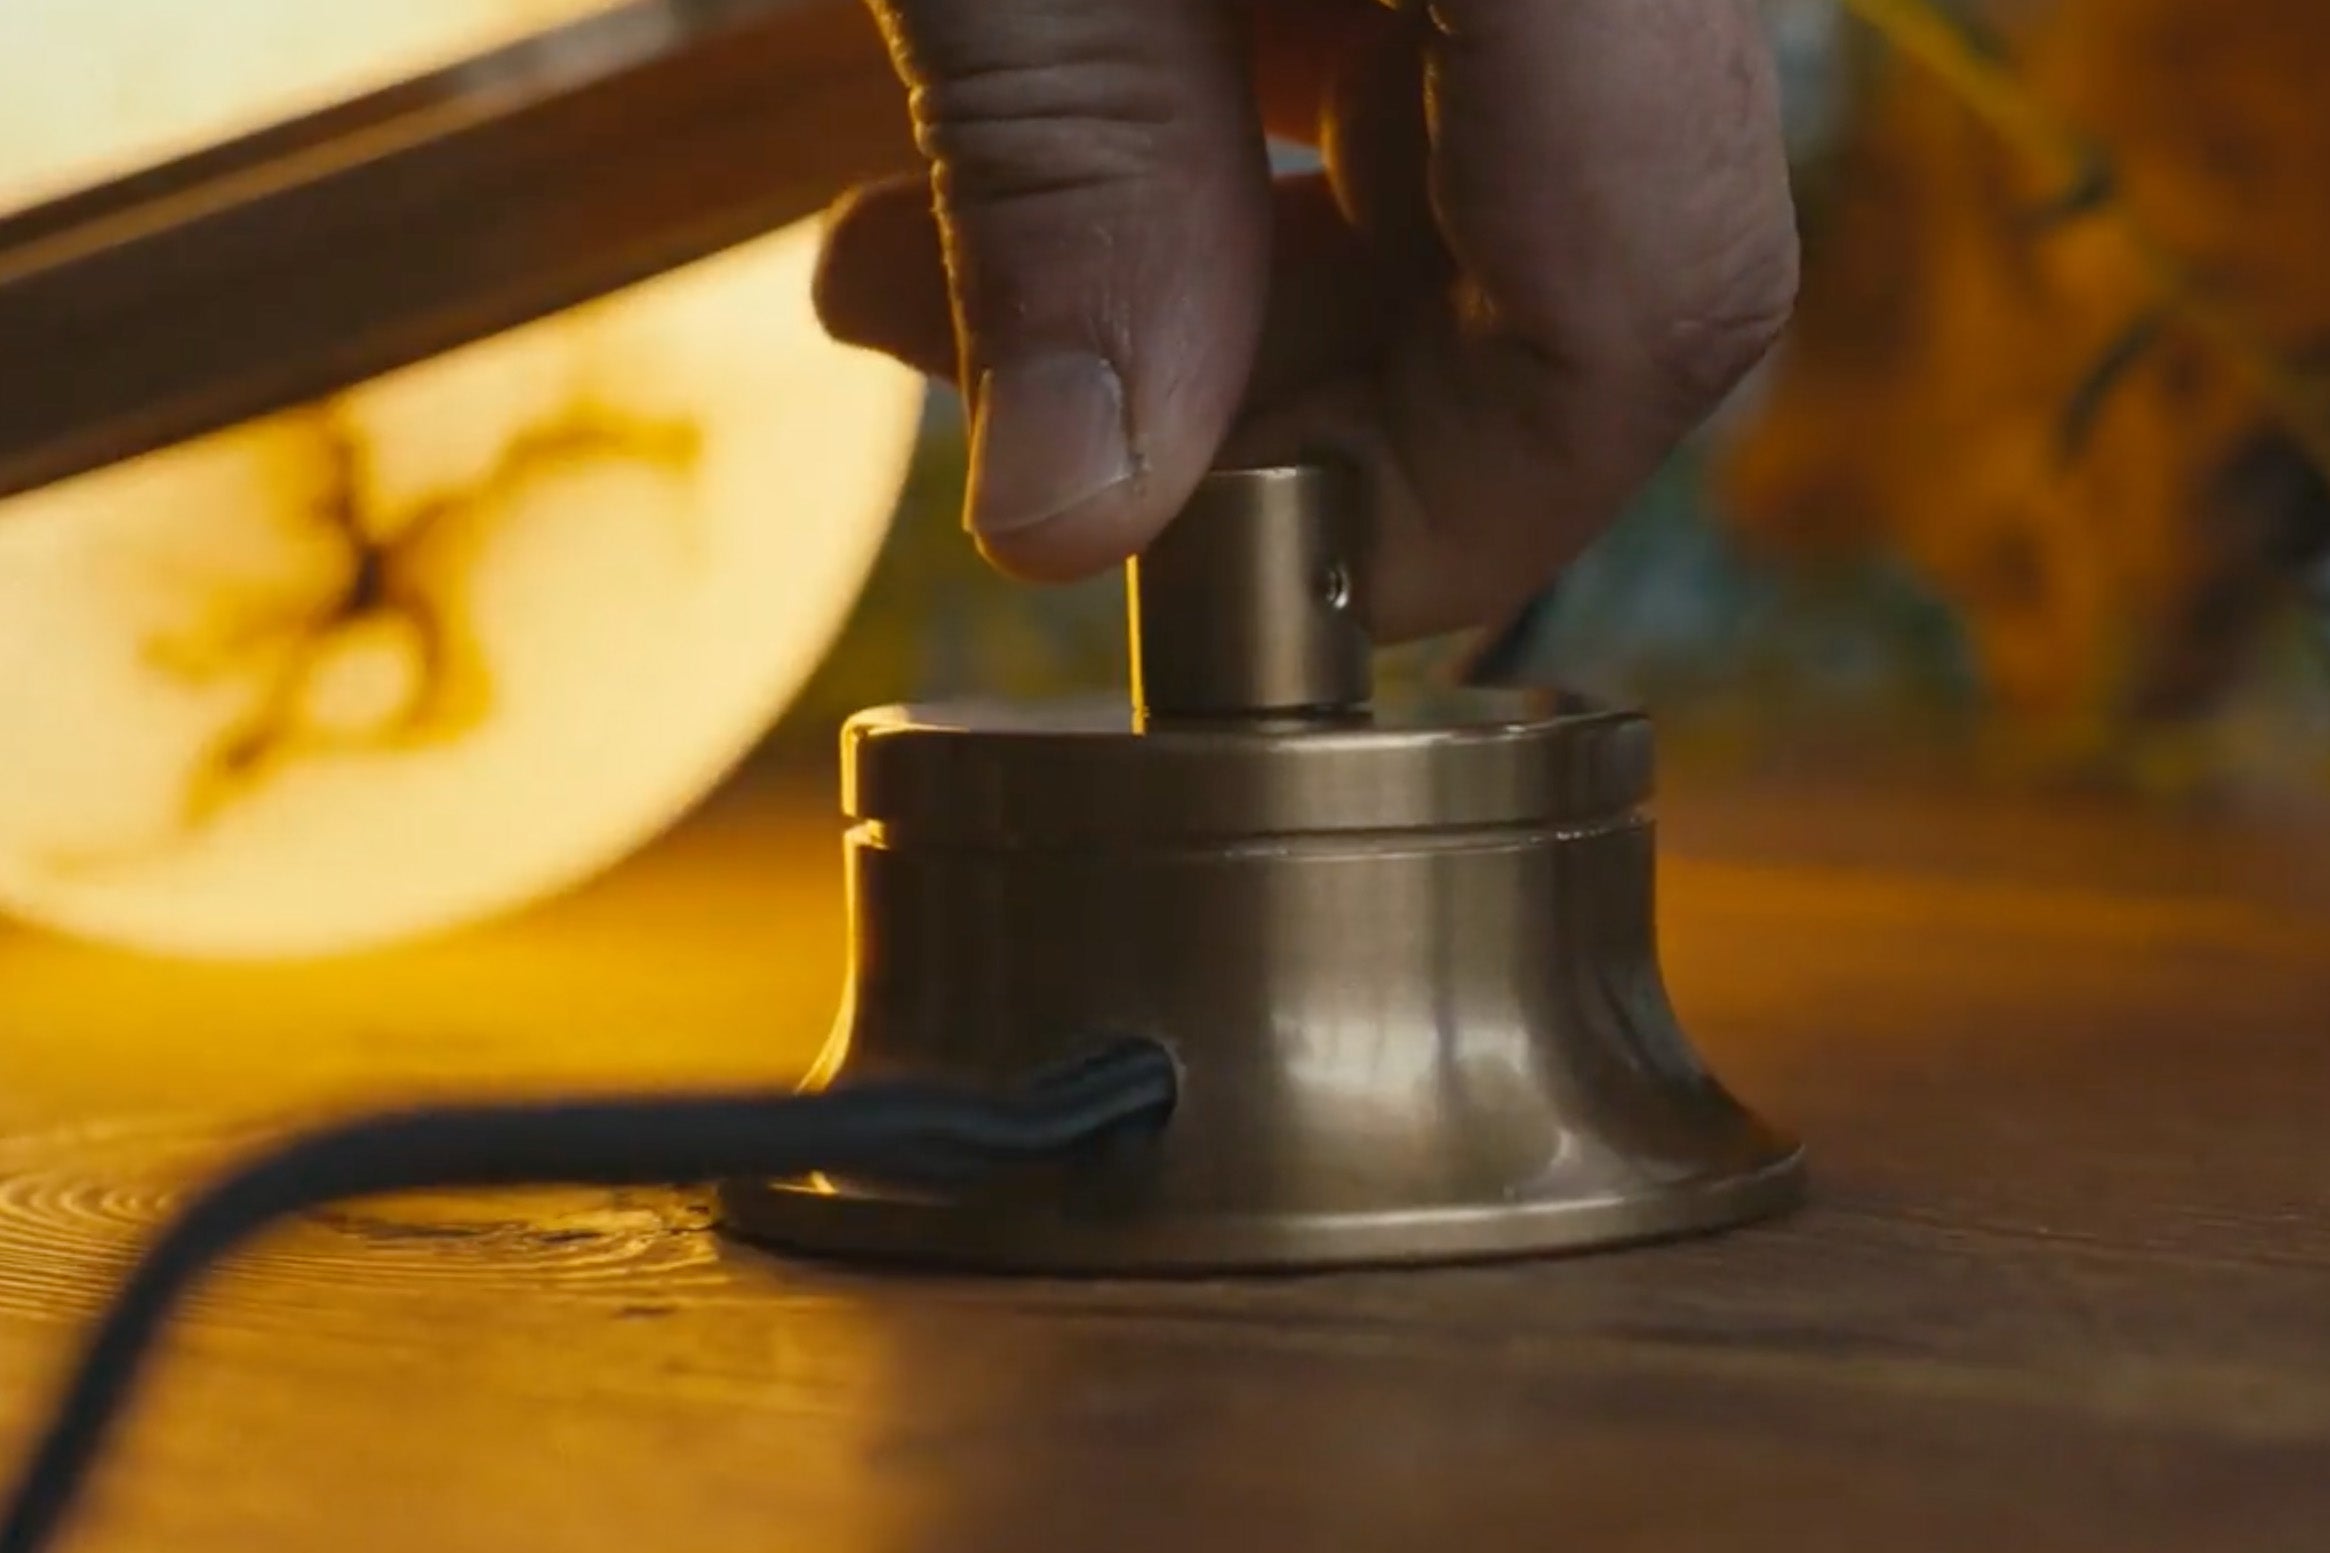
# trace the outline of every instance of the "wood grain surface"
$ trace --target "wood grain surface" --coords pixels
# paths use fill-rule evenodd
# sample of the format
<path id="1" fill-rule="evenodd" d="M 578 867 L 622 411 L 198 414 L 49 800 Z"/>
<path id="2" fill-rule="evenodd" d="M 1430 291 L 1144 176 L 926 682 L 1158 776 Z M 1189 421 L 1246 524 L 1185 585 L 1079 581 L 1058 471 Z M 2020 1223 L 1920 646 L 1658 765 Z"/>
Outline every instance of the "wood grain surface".
<path id="1" fill-rule="evenodd" d="M 1729 1237 L 1599 1258 L 1461 1271 L 1152 1285 L 912 1279 L 787 1264 L 722 1243 L 695 1202 L 655 1193 L 560 1192 L 368 1202 L 283 1231 L 208 1287 L 180 1327 L 69 1545 L 101 1550 L 891 1550 L 1470 1549 L 2318 1549 L 2330 1538 L 2330 831 L 1786 789 L 1681 794 L 1667 804 L 1662 916 L 1676 1001 L 1722 1072 L 1811 1145 L 1816 1202 L 1793 1220 Z M 279 971 L 148 965 L 18 932 L 0 949 L 0 1447 L 18 1444 L 123 1258 L 185 1183 L 286 1116 L 411 1094 L 696 1082 L 800 1068 L 820 1037 L 840 968 L 838 860 L 823 796 L 735 795 L 634 865 L 581 895 L 492 930 L 362 962 Z"/>

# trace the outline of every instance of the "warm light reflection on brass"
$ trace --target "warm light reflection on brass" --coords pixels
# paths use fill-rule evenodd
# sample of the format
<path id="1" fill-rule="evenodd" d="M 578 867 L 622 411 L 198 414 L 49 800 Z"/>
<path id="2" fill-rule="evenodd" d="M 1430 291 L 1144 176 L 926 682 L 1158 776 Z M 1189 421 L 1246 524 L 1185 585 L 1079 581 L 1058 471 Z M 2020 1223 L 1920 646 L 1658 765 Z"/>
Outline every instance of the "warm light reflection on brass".
<path id="1" fill-rule="evenodd" d="M 758 738 L 812 671 L 857 595 L 879 545 L 916 427 L 922 387 L 904 368 L 828 341 L 807 305 L 815 232 L 800 227 L 292 412 L 22 496 L 0 510 L 0 908 L 99 939 L 191 955 L 275 956 L 366 947 L 472 920 L 559 890 L 628 852 L 695 803 Z M 232 0 L 192 7 L 90 0 L 71 6 L 0 7 L 0 207 L 24 203 L 600 8 L 606 0 L 472 0 L 428 5 Z"/>
<path id="2" fill-rule="evenodd" d="M 1172 565 L 1134 570 L 1139 663 L 1161 679 L 1102 705 L 889 708 L 860 716 L 845 738 L 852 987 L 826 1063 L 836 1082 L 912 1074 L 972 1083 L 1012 1078 L 1103 1033 L 1146 1034 L 1172 1045 L 1184 1065 L 1184 1092 L 1166 1133 L 1103 1158 L 940 1197 L 887 1183 L 732 1184 L 725 1200 L 739 1230 L 782 1247 L 1019 1268 L 1143 1271 L 1445 1259 L 1585 1248 L 1716 1228 L 1786 1207 L 1801 1190 L 1796 1146 L 1745 1111 L 1699 1063 L 1667 1003 L 1654 934 L 1650 727 L 1631 713 L 1484 696 L 1470 720 L 1426 721 L 1368 708 L 1365 658 L 1344 653 L 1346 589 L 1319 583 L 1357 561 L 1351 490 L 1324 469 L 1219 474 L 1175 526 Z"/>

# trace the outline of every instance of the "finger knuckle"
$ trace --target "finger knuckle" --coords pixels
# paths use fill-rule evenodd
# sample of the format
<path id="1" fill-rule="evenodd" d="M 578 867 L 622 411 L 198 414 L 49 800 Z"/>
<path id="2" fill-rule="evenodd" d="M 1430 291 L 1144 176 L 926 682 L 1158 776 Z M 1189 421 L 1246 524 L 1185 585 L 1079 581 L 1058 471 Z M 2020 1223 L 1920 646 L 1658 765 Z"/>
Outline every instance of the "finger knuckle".
<path id="1" fill-rule="evenodd" d="M 1167 162 L 1179 122 L 1174 95 L 1158 71 L 1133 58 L 1102 55 L 1066 63 L 989 60 L 932 79 L 914 89 L 912 103 L 919 146 L 956 198 L 997 202 L 1131 182 L 1147 177 Z"/>
<path id="2" fill-rule="evenodd" d="M 1650 368 L 1664 389 L 1693 414 L 1707 410 L 1727 396 L 1764 359 L 1785 330 L 1794 310 L 1798 284 L 1798 244 L 1793 221 L 1784 215 L 1755 219 L 1715 248 L 1651 314 L 1645 336 Z"/>
<path id="3" fill-rule="evenodd" d="M 1697 176 L 1684 179 L 1668 268 L 1647 322 L 1652 365 L 1689 414 L 1701 413 L 1722 399 L 1764 358 L 1784 330 L 1793 311 L 1798 283 L 1799 247 L 1793 197 L 1780 127 L 1776 80 L 1768 55 L 1744 31 L 1713 72 L 1721 85 L 1708 96 L 1725 107 L 1704 144 Z"/>

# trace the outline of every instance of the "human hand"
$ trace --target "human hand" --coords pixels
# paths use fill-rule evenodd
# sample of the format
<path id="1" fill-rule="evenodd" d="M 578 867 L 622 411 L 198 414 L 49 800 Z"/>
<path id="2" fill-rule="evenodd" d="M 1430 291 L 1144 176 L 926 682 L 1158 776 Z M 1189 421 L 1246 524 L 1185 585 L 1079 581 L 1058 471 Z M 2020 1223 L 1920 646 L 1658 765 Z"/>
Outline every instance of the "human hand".
<path id="1" fill-rule="evenodd" d="M 1368 604 L 1375 634 L 1388 641 L 1502 620 L 1608 525 L 1654 469 L 1765 353 L 1794 301 L 1797 248 L 1772 67 L 1752 0 L 1449 0 L 1396 10 L 1369 0 L 869 0 L 891 44 L 933 176 L 858 191 L 835 212 L 817 290 L 831 332 L 965 385 L 974 426 L 967 526 L 992 562 L 1028 579 L 1069 580 L 1124 562 L 1161 530 L 1215 461 L 1338 455 L 1367 472 L 1376 526 Z M 1320 148 L 1326 172 L 1271 182 L 1264 130 Z"/>

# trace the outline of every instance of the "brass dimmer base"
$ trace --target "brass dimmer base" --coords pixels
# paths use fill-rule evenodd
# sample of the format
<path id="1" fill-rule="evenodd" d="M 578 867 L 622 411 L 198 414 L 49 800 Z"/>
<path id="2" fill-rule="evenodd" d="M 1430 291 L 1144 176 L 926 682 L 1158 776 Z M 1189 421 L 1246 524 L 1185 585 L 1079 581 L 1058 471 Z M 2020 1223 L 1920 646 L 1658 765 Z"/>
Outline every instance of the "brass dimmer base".
<path id="1" fill-rule="evenodd" d="M 728 1183 L 721 1196 L 730 1229 L 799 1252 L 1023 1271 L 1159 1273 L 1436 1261 L 1580 1250 L 1717 1229 L 1783 1209 L 1801 1195 L 1799 1149 L 1737 1103 L 1696 1059 L 1665 998 L 1654 935 L 1650 727 L 1639 715 L 1575 705 L 1537 713 L 1510 699 L 1465 722 L 1402 723 L 1370 710 L 1351 491 L 1333 470 L 1307 468 L 1218 474 L 1133 573 L 1137 661 L 1132 704 L 889 708 L 853 720 L 845 738 L 852 980 L 820 1081 L 916 1076 L 975 1084 L 1008 1082 L 1109 1035 L 1151 1035 L 1178 1055 L 1182 1095 L 1164 1130 L 1072 1164 L 950 1188 L 836 1180 Z"/>

